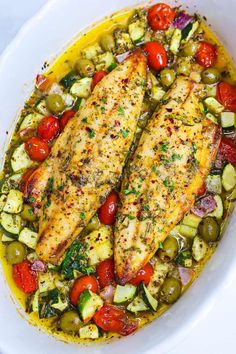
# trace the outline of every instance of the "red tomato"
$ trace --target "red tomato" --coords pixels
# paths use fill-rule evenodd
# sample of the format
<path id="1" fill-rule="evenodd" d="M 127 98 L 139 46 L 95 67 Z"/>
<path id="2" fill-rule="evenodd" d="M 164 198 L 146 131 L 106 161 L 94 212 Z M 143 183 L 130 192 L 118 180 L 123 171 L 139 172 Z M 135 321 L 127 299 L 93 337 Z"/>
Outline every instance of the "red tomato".
<path id="1" fill-rule="evenodd" d="M 130 283 L 133 285 L 139 285 L 143 281 L 146 286 L 150 281 L 150 279 L 153 274 L 153 268 L 151 264 L 149 263 L 147 263 L 143 268 L 139 270 L 136 276 L 132 279 L 131 279 Z"/>
<path id="2" fill-rule="evenodd" d="M 37 132 L 39 137 L 47 142 L 50 142 L 56 138 L 60 133 L 60 127 L 58 119 L 52 116 L 45 116 L 41 121 L 38 126 Z"/>
<path id="3" fill-rule="evenodd" d="M 148 22 L 151 28 L 156 31 L 157 30 L 167 30 L 174 19 L 175 18 L 176 14 L 175 10 L 168 5 L 163 3 L 158 3 L 150 8 L 148 12 Z"/>
<path id="4" fill-rule="evenodd" d="M 115 306 L 108 305 L 104 305 L 100 310 L 96 312 L 93 318 L 96 325 L 103 329 L 105 331 L 109 331 L 113 332 L 118 333 L 124 336 L 128 335 L 134 332 L 137 328 L 137 322 L 131 320 L 127 315 L 124 310 L 121 309 Z"/>
<path id="5" fill-rule="evenodd" d="M 25 148 L 27 153 L 31 159 L 35 161 L 40 162 L 44 161 L 48 156 L 50 152 L 50 148 L 47 143 L 43 140 L 37 137 L 31 137 L 25 144 Z"/>
<path id="6" fill-rule="evenodd" d="M 98 211 L 98 216 L 101 222 L 106 225 L 110 225 L 114 224 L 118 206 L 117 207 L 118 201 L 118 196 L 117 192 L 113 191 L 108 195 L 108 196 L 106 200 L 103 205 L 102 205 Z"/>
<path id="7" fill-rule="evenodd" d="M 148 64 L 151 69 L 155 70 L 159 70 L 163 68 L 167 65 L 167 56 L 165 48 L 159 43 L 157 42 L 149 42 L 145 44 L 143 49 L 147 55 Z"/>
<path id="8" fill-rule="evenodd" d="M 222 156 L 229 162 L 235 166 L 236 166 L 236 146 L 232 141 L 231 139 L 224 137 L 223 137 L 220 144 L 219 151 Z"/>
<path id="9" fill-rule="evenodd" d="M 198 196 L 203 196 L 206 192 L 206 185 L 204 182 L 200 188 L 199 188 L 198 192 Z"/>
<path id="10" fill-rule="evenodd" d="M 109 259 L 102 261 L 97 267 L 96 271 L 98 276 L 98 280 L 99 282 L 100 288 L 104 288 L 106 286 L 110 284 L 114 281 L 115 277 L 114 272 L 114 263 L 113 259 Z"/>
<path id="11" fill-rule="evenodd" d="M 13 266 L 13 278 L 16 284 L 24 293 L 29 294 L 30 294 L 36 291 L 38 287 L 37 279 L 37 275 L 31 268 L 31 263 L 26 260 L 22 262 Z"/>
<path id="12" fill-rule="evenodd" d="M 217 98 L 219 102 L 223 105 L 225 109 L 231 111 L 236 112 L 236 86 L 231 85 L 225 82 L 222 82 L 217 85 Z"/>
<path id="13" fill-rule="evenodd" d="M 39 90 L 44 91 L 48 91 L 52 84 L 52 82 L 49 78 L 44 75 L 38 74 L 36 77 L 36 85 Z"/>
<path id="14" fill-rule="evenodd" d="M 64 129 L 68 122 L 76 113 L 76 112 L 72 110 L 69 110 L 65 112 L 61 117 L 59 121 L 61 132 Z"/>
<path id="15" fill-rule="evenodd" d="M 103 78 L 104 77 L 108 74 L 106 71 L 98 71 L 98 73 L 97 71 L 93 77 L 92 83 L 91 87 L 93 91 L 94 88 Z"/>
<path id="16" fill-rule="evenodd" d="M 197 52 L 196 56 L 196 60 L 198 64 L 206 68 L 210 67 L 214 65 L 217 59 L 217 48 L 213 45 L 207 42 L 206 42 L 202 41 L 204 42 L 200 42 Z"/>
<path id="17" fill-rule="evenodd" d="M 21 180 L 19 184 L 20 191 L 21 190 L 24 194 L 26 197 L 27 193 L 27 187 L 28 181 L 33 173 L 35 172 L 36 168 L 32 168 L 28 170 L 22 175 Z"/>
<path id="18" fill-rule="evenodd" d="M 98 283 L 97 279 L 93 276 L 92 276 L 86 275 L 88 276 L 83 276 L 80 278 L 76 279 L 71 289 L 70 294 L 70 300 L 73 305 L 76 306 L 79 300 L 81 293 L 87 289 L 93 291 L 91 292 L 97 293 L 98 291 Z"/>

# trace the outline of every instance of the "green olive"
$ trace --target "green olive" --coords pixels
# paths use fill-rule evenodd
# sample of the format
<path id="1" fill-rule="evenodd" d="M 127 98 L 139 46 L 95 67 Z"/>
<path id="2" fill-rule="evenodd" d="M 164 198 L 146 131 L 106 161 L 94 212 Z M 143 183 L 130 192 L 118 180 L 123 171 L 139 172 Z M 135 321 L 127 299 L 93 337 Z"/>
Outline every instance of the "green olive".
<path id="1" fill-rule="evenodd" d="M 217 83 L 220 79 L 221 76 L 219 72 L 216 68 L 209 68 L 205 70 L 201 73 L 201 75 L 202 81 L 206 84 L 212 84 Z"/>
<path id="2" fill-rule="evenodd" d="M 172 237 L 168 237 L 164 242 L 163 244 L 163 248 L 158 251 L 158 255 L 161 260 L 165 262 L 166 261 L 170 261 L 174 259 L 177 255 L 178 251 L 178 242 L 176 238 Z"/>
<path id="3" fill-rule="evenodd" d="M 100 226 L 100 221 L 97 215 L 95 215 L 90 221 L 88 225 L 86 227 L 86 231 L 89 233 L 93 231 L 98 230 Z"/>
<path id="4" fill-rule="evenodd" d="M 218 238 L 220 233 L 220 227 L 215 219 L 210 217 L 206 217 L 208 218 L 203 219 L 199 225 L 198 228 L 198 232 L 202 239 L 203 239 L 207 242 L 213 242 L 217 241 Z"/>
<path id="5" fill-rule="evenodd" d="M 24 204 L 23 209 L 21 213 L 22 220 L 23 218 L 24 220 L 32 222 L 36 220 L 36 215 L 34 213 L 33 209 L 30 205 L 26 204 Z"/>
<path id="6" fill-rule="evenodd" d="M 175 79 L 175 72 L 173 70 L 169 69 L 165 69 L 161 71 L 160 76 L 161 82 L 163 86 L 167 87 L 171 86 L 172 82 L 173 83 Z"/>
<path id="7" fill-rule="evenodd" d="M 92 61 L 88 59 L 84 59 L 82 58 L 76 62 L 75 67 L 76 71 L 83 77 L 92 77 L 94 75 L 95 69 L 94 65 Z"/>
<path id="8" fill-rule="evenodd" d="M 75 311 L 68 311 L 63 314 L 60 319 L 60 327 L 64 333 L 77 333 L 79 330 L 81 326 L 81 321 L 79 316 L 77 312 Z"/>
<path id="9" fill-rule="evenodd" d="M 182 60 L 177 63 L 176 71 L 178 75 L 179 74 L 186 76 L 189 76 L 190 74 L 191 68 L 191 64 L 189 60 Z"/>
<path id="10" fill-rule="evenodd" d="M 160 293 L 162 301 L 168 304 L 172 304 L 180 297 L 182 288 L 181 282 L 177 279 L 173 277 L 168 277 L 170 278 L 166 278 L 161 288 Z"/>
<path id="11" fill-rule="evenodd" d="M 6 248 L 6 258 L 9 263 L 13 265 L 19 263 L 23 261 L 25 257 L 25 247 L 22 243 L 17 241 L 12 241 L 14 242 L 9 243 L 7 247 Z"/>
<path id="12" fill-rule="evenodd" d="M 46 105 L 49 111 L 53 113 L 53 114 L 57 114 L 61 112 L 65 109 L 65 105 L 63 100 L 61 96 L 57 94 L 51 94 L 47 96 L 46 101 Z"/>
<path id="13" fill-rule="evenodd" d="M 183 48 L 181 52 L 182 55 L 186 57 L 190 56 L 194 56 L 196 54 L 198 47 L 199 43 L 197 42 L 192 42 L 194 41 L 187 43 Z"/>
<path id="14" fill-rule="evenodd" d="M 101 38 L 101 39 L 100 43 L 103 49 L 103 50 L 108 51 L 109 51 L 113 52 L 115 48 L 115 42 L 114 38 L 112 34 L 104 34 Z"/>

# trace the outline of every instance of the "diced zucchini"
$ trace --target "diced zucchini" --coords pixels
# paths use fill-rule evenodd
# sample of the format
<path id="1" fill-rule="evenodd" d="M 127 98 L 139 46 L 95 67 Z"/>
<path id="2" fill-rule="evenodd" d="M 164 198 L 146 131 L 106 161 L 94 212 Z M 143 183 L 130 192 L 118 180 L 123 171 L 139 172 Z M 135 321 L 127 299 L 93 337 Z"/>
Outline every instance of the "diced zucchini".
<path id="1" fill-rule="evenodd" d="M 190 39 L 194 34 L 198 28 L 199 26 L 199 22 L 197 21 L 193 23 L 189 23 L 182 31 L 182 40 L 183 38 L 182 42 L 185 43 L 189 41 Z"/>
<path id="2" fill-rule="evenodd" d="M 64 102 L 64 103 L 68 108 L 73 106 L 75 99 L 73 96 L 68 93 L 64 93 L 62 94 L 62 98 Z"/>
<path id="3" fill-rule="evenodd" d="M 103 305 L 103 301 L 101 297 L 87 289 L 80 296 L 78 306 L 81 317 L 84 322 L 87 322 L 92 318 L 96 311 L 100 309 Z"/>
<path id="4" fill-rule="evenodd" d="M 22 173 L 18 173 L 11 176 L 3 182 L 2 186 L 1 187 L 1 193 L 5 194 L 9 193 L 10 189 L 17 189 L 17 188 L 22 176 Z"/>
<path id="5" fill-rule="evenodd" d="M 96 69 L 97 71 L 104 70 L 109 70 L 109 68 L 113 66 L 116 62 L 115 58 L 111 52 L 106 52 L 102 54 L 101 54 L 94 58 L 94 61 L 96 65 Z"/>
<path id="6" fill-rule="evenodd" d="M 33 162 L 29 157 L 25 149 L 25 145 L 23 142 L 21 145 L 17 147 L 13 153 L 11 160 L 11 166 L 14 172 L 24 171 L 25 170 L 32 166 Z"/>
<path id="7" fill-rule="evenodd" d="M 215 85 L 207 85 L 205 86 L 206 92 L 207 97 L 215 97 L 217 93 L 217 86 Z"/>
<path id="8" fill-rule="evenodd" d="M 193 238 L 197 233 L 197 229 L 186 225 L 180 225 L 182 224 L 178 225 L 178 230 L 181 235 L 186 237 Z"/>
<path id="9" fill-rule="evenodd" d="M 75 71 L 71 71 L 63 77 L 60 81 L 59 83 L 66 89 L 70 89 L 70 88 L 74 82 L 78 79 L 78 76 Z"/>
<path id="10" fill-rule="evenodd" d="M 78 96 L 76 97 L 87 98 L 91 93 L 91 88 L 92 78 L 86 77 L 83 78 L 77 81 L 71 86 L 70 93 L 73 95 Z"/>
<path id="11" fill-rule="evenodd" d="M 42 293 L 47 292 L 50 290 L 56 289 L 55 288 L 55 282 L 58 277 L 56 274 L 52 274 L 51 272 L 44 273 L 40 272 L 38 278 L 38 284 L 39 292 Z"/>
<path id="12" fill-rule="evenodd" d="M 133 313 L 139 313 L 137 312 L 147 311 L 149 310 L 149 306 L 147 306 L 147 305 L 143 299 L 139 296 L 138 296 L 127 306 L 127 310 Z"/>
<path id="13" fill-rule="evenodd" d="M 216 202 L 217 206 L 215 210 L 212 212 L 208 214 L 208 216 L 215 217 L 218 219 L 221 219 L 223 215 L 224 209 L 223 203 L 222 199 L 220 195 L 215 195 L 214 198 Z"/>
<path id="14" fill-rule="evenodd" d="M 222 112 L 224 110 L 224 106 L 219 103 L 214 97 L 208 97 L 204 100 L 204 104 L 209 111 L 214 114 L 218 114 Z"/>
<path id="15" fill-rule="evenodd" d="M 227 192 L 231 190 L 235 187 L 236 183 L 236 173 L 235 169 L 233 165 L 229 163 L 224 168 L 222 176 L 222 183 L 224 188 Z"/>
<path id="16" fill-rule="evenodd" d="M 18 190 L 14 190 L 12 188 L 9 192 L 8 196 L 7 194 L 7 199 L 5 205 L 3 209 L 4 212 L 15 214 L 20 213 L 22 209 L 23 205 L 23 197 L 24 197 L 22 192 Z"/>
<path id="17" fill-rule="evenodd" d="M 213 115 L 213 114 L 209 112 L 206 114 L 206 118 L 210 120 L 216 124 L 218 124 L 218 120 L 217 120 L 216 116 Z"/>
<path id="18" fill-rule="evenodd" d="M 22 227 L 22 221 L 20 216 L 18 215 L 10 214 L 3 212 L 1 214 L 1 224 L 4 230 L 8 233 L 16 235 L 19 234 L 20 231 Z"/>
<path id="19" fill-rule="evenodd" d="M 136 21 L 129 24 L 128 29 L 130 37 L 133 43 L 140 43 L 143 38 L 145 34 L 145 23 L 142 21 L 138 19 Z"/>
<path id="20" fill-rule="evenodd" d="M 0 213 L 2 211 L 5 205 L 7 200 L 7 196 L 3 194 L 3 195 L 0 196 Z"/>
<path id="21" fill-rule="evenodd" d="M 192 254 L 194 259 L 198 262 L 202 260 L 205 256 L 206 255 L 208 250 L 208 246 L 206 242 L 200 238 L 201 237 L 196 236 L 193 241 L 192 250 Z"/>
<path id="22" fill-rule="evenodd" d="M 155 262 L 154 267 L 154 272 L 147 287 L 148 290 L 151 295 L 156 296 L 160 289 L 170 269 L 170 264 L 168 263 L 161 263 L 161 261 L 159 259 Z"/>
<path id="23" fill-rule="evenodd" d="M 166 92 L 160 87 L 158 86 L 152 86 L 151 92 L 152 94 L 152 99 L 158 102 L 162 99 Z"/>
<path id="24" fill-rule="evenodd" d="M 171 36 L 170 47 L 170 51 L 175 54 L 177 54 L 179 50 L 180 45 L 182 37 L 182 33 L 180 29 L 176 28 L 173 33 L 172 38 Z"/>
<path id="25" fill-rule="evenodd" d="M 32 311 L 34 312 L 38 312 L 39 308 L 39 290 L 37 290 L 33 296 L 32 303 Z"/>
<path id="26" fill-rule="evenodd" d="M 129 35 L 125 30 L 121 29 L 118 29 L 114 31 L 114 36 L 116 44 L 117 52 L 117 54 L 121 54 L 130 50 L 133 48 L 133 44 Z"/>
<path id="27" fill-rule="evenodd" d="M 98 327 L 94 324 L 90 324 L 80 328 L 79 331 L 80 338 L 85 339 L 94 339 L 99 338 L 99 332 Z"/>
<path id="28" fill-rule="evenodd" d="M 3 233 L 1 239 L 2 242 L 11 242 L 15 239 L 11 237 L 10 237 Z"/>
<path id="29" fill-rule="evenodd" d="M 184 267 L 189 268 L 187 267 L 192 267 L 192 255 L 190 251 L 186 250 L 181 252 L 180 252 L 176 259 L 176 263 L 177 263 Z"/>
<path id="30" fill-rule="evenodd" d="M 19 241 L 23 243 L 29 247 L 30 248 L 35 249 L 36 247 L 38 235 L 37 233 L 29 229 L 30 228 L 24 227 L 26 228 L 23 228 L 19 235 Z"/>
<path id="31" fill-rule="evenodd" d="M 60 295 L 58 298 L 58 302 L 52 304 L 51 307 L 53 307 L 53 308 L 58 310 L 62 312 L 63 311 L 68 307 L 68 303 L 65 299 L 65 301 L 62 301 Z"/>
<path id="32" fill-rule="evenodd" d="M 207 177 L 206 184 L 207 191 L 211 192 L 215 194 L 221 194 L 222 190 L 221 176 L 219 175 L 210 175 Z"/>
<path id="33" fill-rule="evenodd" d="M 114 296 L 114 302 L 117 303 L 122 303 L 127 301 L 131 301 L 134 298 L 137 288 L 136 286 L 129 284 L 127 284 L 124 286 L 117 285 Z"/>
<path id="34" fill-rule="evenodd" d="M 197 229 L 199 224 L 200 223 L 202 219 L 199 217 L 195 215 L 190 213 L 190 214 L 187 215 L 183 218 L 182 223 L 184 225 Z"/>
<path id="35" fill-rule="evenodd" d="M 43 117 L 44 116 L 38 113 L 31 113 L 24 117 L 24 118 L 20 126 L 19 131 L 23 130 L 24 129 L 29 128 L 33 129 L 37 127 L 38 123 L 42 120 Z"/>
<path id="36" fill-rule="evenodd" d="M 158 302 L 150 293 L 147 288 L 142 281 L 141 286 L 142 292 L 142 296 L 144 301 L 150 308 L 151 309 L 154 311 L 156 311 L 158 306 Z"/>
<path id="37" fill-rule="evenodd" d="M 235 113 L 233 112 L 222 112 L 221 115 L 221 126 L 224 128 L 229 128 L 234 127 L 235 123 Z"/>
<path id="38" fill-rule="evenodd" d="M 41 100 L 37 103 L 35 107 L 38 112 L 45 116 L 50 114 L 49 113 L 49 112 L 47 108 L 46 101 L 47 100 L 43 99 Z"/>
<path id="39" fill-rule="evenodd" d="M 103 52 L 101 46 L 97 43 L 95 43 L 95 44 L 88 47 L 82 50 L 81 53 L 82 57 L 90 60 L 97 56 Z"/>
<path id="40" fill-rule="evenodd" d="M 31 251 L 31 252 L 27 254 L 27 259 L 32 263 L 36 260 L 38 260 L 38 257 L 35 251 Z"/>
<path id="41" fill-rule="evenodd" d="M 89 247 L 87 252 L 89 265 L 92 266 L 99 263 L 104 260 L 110 258 L 113 254 L 113 253 L 112 230 L 110 226 L 103 226 L 99 228 L 99 229 L 92 232 L 85 236 L 84 241 L 88 246 Z"/>

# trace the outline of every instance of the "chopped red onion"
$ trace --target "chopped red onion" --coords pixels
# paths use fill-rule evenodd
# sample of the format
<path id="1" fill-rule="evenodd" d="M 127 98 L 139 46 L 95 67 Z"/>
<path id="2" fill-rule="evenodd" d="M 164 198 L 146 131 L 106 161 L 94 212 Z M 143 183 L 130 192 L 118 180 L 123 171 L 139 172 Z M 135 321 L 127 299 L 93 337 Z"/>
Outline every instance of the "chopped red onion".
<path id="1" fill-rule="evenodd" d="M 113 285 L 107 285 L 100 293 L 101 298 L 105 301 L 109 303 L 112 303 L 114 296 L 115 289 Z"/>
<path id="2" fill-rule="evenodd" d="M 116 55 L 116 58 L 119 64 L 120 63 L 122 62 L 132 53 L 129 51 L 118 55 Z"/>
<path id="3" fill-rule="evenodd" d="M 32 270 L 38 272 L 45 272 L 46 270 L 46 265 L 40 260 L 36 260 L 32 263 L 31 268 Z"/>
<path id="4" fill-rule="evenodd" d="M 186 13 L 182 11 L 178 13 L 173 23 L 173 27 L 176 28 L 180 29 L 181 31 L 194 19 Z"/>
<path id="5" fill-rule="evenodd" d="M 217 205 L 213 195 L 209 194 L 200 199 L 196 202 L 192 209 L 192 212 L 197 216 L 201 217 L 201 218 L 206 216 L 209 213 L 216 209 Z"/>
<path id="6" fill-rule="evenodd" d="M 183 285 L 184 286 L 188 284 L 191 280 L 193 276 L 194 272 L 192 269 L 179 266 L 178 269 L 181 281 Z"/>

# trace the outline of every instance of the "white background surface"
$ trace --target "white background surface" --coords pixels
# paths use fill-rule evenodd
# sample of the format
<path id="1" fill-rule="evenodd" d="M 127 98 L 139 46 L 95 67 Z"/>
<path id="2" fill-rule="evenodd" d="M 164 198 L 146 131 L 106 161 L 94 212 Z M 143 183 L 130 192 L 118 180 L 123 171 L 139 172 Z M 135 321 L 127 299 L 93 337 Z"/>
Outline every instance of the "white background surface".
<path id="1" fill-rule="evenodd" d="M 208 313 L 206 317 L 202 319 L 184 341 L 171 351 L 165 354 L 236 354 L 236 327 L 235 323 L 236 313 L 236 284 L 231 284 L 228 289 L 222 293 L 221 300 L 216 303 L 212 310 Z M 0 0 L 0 53 L 1 53 L 17 32 L 25 21 L 35 14 L 37 11 L 47 0 Z"/>

